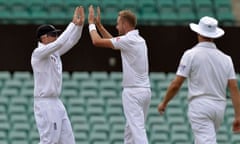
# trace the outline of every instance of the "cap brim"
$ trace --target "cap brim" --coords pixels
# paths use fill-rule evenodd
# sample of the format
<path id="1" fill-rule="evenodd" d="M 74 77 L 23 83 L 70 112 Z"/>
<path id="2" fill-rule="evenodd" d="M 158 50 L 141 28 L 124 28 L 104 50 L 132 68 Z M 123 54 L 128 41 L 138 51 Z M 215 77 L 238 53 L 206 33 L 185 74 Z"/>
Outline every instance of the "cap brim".
<path id="1" fill-rule="evenodd" d="M 59 34 L 62 32 L 60 29 L 57 29 L 51 32 L 55 32 Z"/>
<path id="2" fill-rule="evenodd" d="M 193 31 L 205 37 L 212 38 L 218 38 L 224 35 L 224 31 L 220 28 L 216 28 L 218 29 L 214 32 L 210 33 L 211 32 L 202 31 L 197 24 L 193 23 L 190 23 L 189 25 L 192 31 Z"/>
<path id="3" fill-rule="evenodd" d="M 61 30 L 57 29 L 52 31 L 51 31 L 45 34 L 51 35 L 50 34 L 56 35 L 57 33 L 58 37 L 61 33 Z"/>

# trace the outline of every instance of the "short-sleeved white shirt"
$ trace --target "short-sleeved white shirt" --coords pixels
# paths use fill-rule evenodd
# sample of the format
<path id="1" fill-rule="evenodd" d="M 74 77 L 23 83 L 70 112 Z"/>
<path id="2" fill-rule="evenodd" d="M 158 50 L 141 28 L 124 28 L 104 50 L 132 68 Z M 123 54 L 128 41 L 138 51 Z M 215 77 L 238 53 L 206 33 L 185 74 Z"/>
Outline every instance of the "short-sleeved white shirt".
<path id="1" fill-rule="evenodd" d="M 177 71 L 177 75 L 178 75 L 188 78 L 188 95 L 190 100 L 195 97 L 202 96 L 210 99 L 217 100 L 221 100 L 226 101 L 226 92 L 227 84 L 229 79 L 236 79 L 235 71 L 233 65 L 231 57 L 218 50 L 215 44 L 211 42 L 200 42 L 195 46 L 191 49 L 186 51 L 182 57 Z"/>
<path id="2" fill-rule="evenodd" d="M 114 44 L 114 49 L 119 49 L 121 52 L 122 63 L 123 71 L 123 81 L 122 83 L 123 87 L 150 87 L 149 76 L 149 71 L 148 56 L 146 43 L 144 39 L 140 36 L 138 30 L 133 30 L 122 36 L 116 37 L 111 39 L 113 46 Z"/>

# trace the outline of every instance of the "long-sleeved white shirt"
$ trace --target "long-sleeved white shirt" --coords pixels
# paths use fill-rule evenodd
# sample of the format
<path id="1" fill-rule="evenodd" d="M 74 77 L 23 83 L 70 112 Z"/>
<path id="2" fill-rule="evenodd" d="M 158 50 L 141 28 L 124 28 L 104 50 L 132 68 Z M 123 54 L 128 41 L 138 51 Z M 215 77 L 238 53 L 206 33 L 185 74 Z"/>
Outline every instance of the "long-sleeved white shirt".
<path id="1" fill-rule="evenodd" d="M 57 97 L 60 95 L 62 87 L 62 64 L 61 59 L 60 57 L 68 51 L 77 43 L 81 36 L 83 26 L 78 26 L 73 23 L 70 23 L 67 27 L 65 31 L 53 42 L 45 45 L 39 42 L 37 48 L 33 51 L 31 59 L 31 63 L 33 71 L 34 79 L 34 97 Z"/>

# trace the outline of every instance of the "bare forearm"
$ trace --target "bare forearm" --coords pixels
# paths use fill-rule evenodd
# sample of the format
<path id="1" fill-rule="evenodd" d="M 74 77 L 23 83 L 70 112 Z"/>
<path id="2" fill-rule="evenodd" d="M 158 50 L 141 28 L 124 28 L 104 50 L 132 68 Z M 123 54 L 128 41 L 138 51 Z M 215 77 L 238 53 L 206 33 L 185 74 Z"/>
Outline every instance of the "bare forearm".
<path id="1" fill-rule="evenodd" d="M 231 93 L 232 97 L 232 101 L 235 113 L 236 118 L 237 117 L 240 117 L 240 96 L 238 91 L 235 91 Z"/>
<path id="2" fill-rule="evenodd" d="M 98 42 L 101 38 L 97 32 L 98 31 L 94 30 L 90 32 L 90 34 L 92 41 L 93 45 L 94 45 L 98 46 Z"/>
<path id="3" fill-rule="evenodd" d="M 112 38 L 112 35 L 105 29 L 103 25 L 96 25 L 98 30 L 99 30 L 99 31 L 103 38 Z"/>
<path id="4" fill-rule="evenodd" d="M 165 96 L 164 97 L 163 102 L 166 106 L 168 104 L 171 99 L 175 96 L 178 91 L 179 91 L 180 87 L 176 86 L 173 82 L 168 88 Z"/>
<path id="5" fill-rule="evenodd" d="M 240 97 L 237 81 L 235 80 L 230 80 L 229 83 L 229 88 L 232 99 L 233 107 L 234 107 L 235 115 L 236 117 L 240 117 Z"/>
<path id="6" fill-rule="evenodd" d="M 175 78 L 171 83 L 168 88 L 165 96 L 163 102 L 166 106 L 170 100 L 175 96 L 181 87 L 181 86 L 185 79 L 185 77 L 180 76 L 176 76 Z"/>

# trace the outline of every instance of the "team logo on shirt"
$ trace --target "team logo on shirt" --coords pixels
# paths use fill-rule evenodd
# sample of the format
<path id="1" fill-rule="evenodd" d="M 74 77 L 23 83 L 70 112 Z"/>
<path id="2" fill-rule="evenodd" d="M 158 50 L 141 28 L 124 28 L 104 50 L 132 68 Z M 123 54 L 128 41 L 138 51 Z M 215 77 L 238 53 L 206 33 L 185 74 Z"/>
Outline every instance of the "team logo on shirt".
<path id="1" fill-rule="evenodd" d="M 116 41 L 119 41 L 120 39 L 120 37 L 116 37 Z"/>
<path id="2" fill-rule="evenodd" d="M 57 61 L 55 56 L 51 55 L 50 58 L 55 64 L 56 62 Z"/>
<path id="3" fill-rule="evenodd" d="M 58 72 L 60 73 L 62 70 L 60 61 L 58 61 L 58 57 L 56 55 L 52 55 L 50 56 L 51 62 L 52 60 L 55 65 Z"/>
<path id="4" fill-rule="evenodd" d="M 179 71 L 182 72 L 185 70 L 186 66 L 187 65 L 180 64 L 178 68 Z"/>

